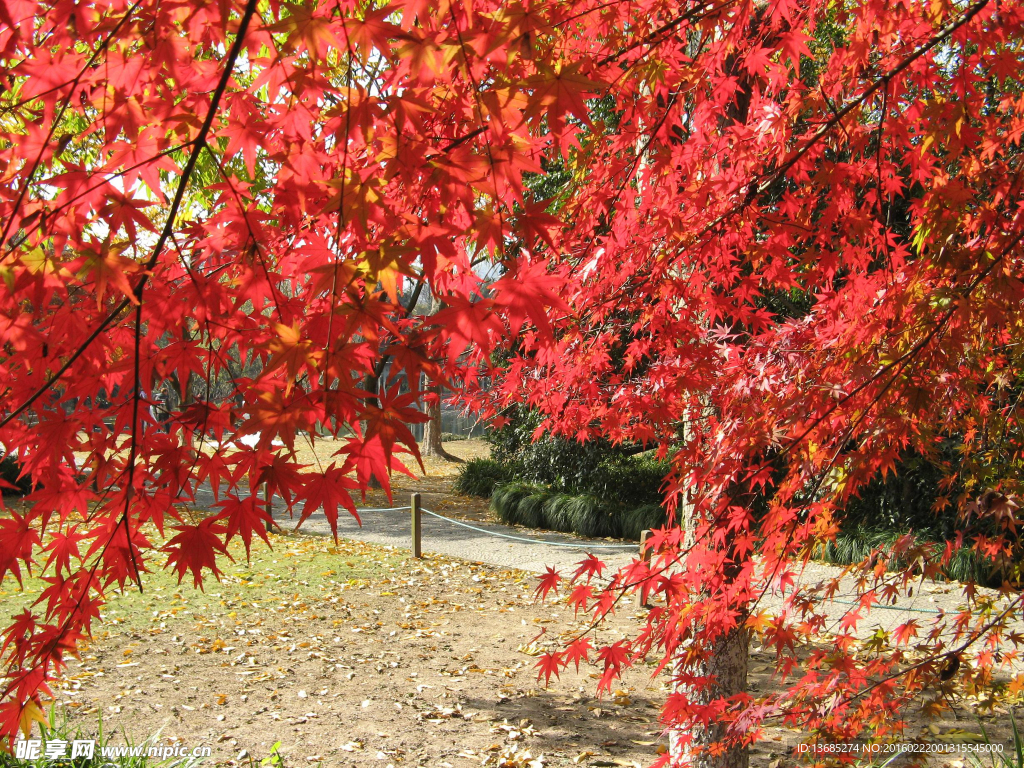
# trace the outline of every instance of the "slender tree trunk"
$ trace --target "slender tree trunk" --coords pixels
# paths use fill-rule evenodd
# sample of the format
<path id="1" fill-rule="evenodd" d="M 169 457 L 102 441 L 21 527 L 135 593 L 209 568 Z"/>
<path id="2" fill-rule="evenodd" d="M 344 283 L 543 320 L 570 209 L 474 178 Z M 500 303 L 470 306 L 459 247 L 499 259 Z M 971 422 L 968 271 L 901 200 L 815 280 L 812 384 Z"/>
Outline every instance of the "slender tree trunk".
<path id="1" fill-rule="evenodd" d="M 421 451 L 423 455 L 436 456 L 441 456 L 445 453 L 442 443 L 442 420 L 439 387 L 431 386 L 427 390 L 439 398 L 426 404 L 425 411 L 430 419 L 424 425 L 424 432 Z"/>
<path id="2" fill-rule="evenodd" d="M 378 391 L 378 386 L 379 380 L 377 375 L 369 374 L 364 378 L 363 389 L 371 395 L 367 400 L 367 404 L 375 407 L 379 407 L 379 402 L 376 396 Z M 379 490 L 383 487 L 378 479 L 375 475 L 371 475 L 369 479 L 368 487 L 375 490 Z M 361 424 L 364 436 L 367 428 L 367 422 L 362 422 Z"/>
<path id="3" fill-rule="evenodd" d="M 425 411 L 429 419 L 424 425 L 424 433 L 421 448 L 422 455 L 436 457 L 453 462 L 462 462 L 463 460 L 449 453 L 444 449 L 442 441 L 442 418 L 440 398 L 441 394 L 441 385 L 433 384 L 426 387 L 427 391 L 435 396 L 432 402 L 426 404 Z M 430 311 L 432 315 L 441 309 L 441 301 L 436 295 L 432 295 Z"/>

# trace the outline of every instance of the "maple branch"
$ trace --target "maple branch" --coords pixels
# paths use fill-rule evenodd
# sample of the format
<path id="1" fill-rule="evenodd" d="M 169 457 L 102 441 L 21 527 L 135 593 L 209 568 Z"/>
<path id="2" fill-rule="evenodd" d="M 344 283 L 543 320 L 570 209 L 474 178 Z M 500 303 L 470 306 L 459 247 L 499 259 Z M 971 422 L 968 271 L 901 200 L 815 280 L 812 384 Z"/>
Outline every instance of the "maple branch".
<path id="1" fill-rule="evenodd" d="M 190 142 L 181 146 L 192 146 L 192 150 L 179 179 L 166 222 L 149 259 L 144 264 L 144 273 L 130 295 L 121 300 L 100 324 L 70 356 L 64 364 L 22 404 L 0 422 L 0 429 L 26 410 L 41 396 L 52 387 L 91 344 L 117 317 L 125 308 L 134 303 L 140 305 L 144 290 L 153 269 L 172 232 L 185 190 L 197 163 L 199 153 L 206 145 L 206 138 L 211 128 L 240 51 L 243 37 L 255 10 L 256 0 L 248 0 L 235 41 L 225 60 L 227 67 L 211 98 L 211 107 L 196 137 Z"/>
<path id="2" fill-rule="evenodd" d="M 133 171 L 163 157 L 168 156 L 189 146 L 191 142 L 183 144 L 175 145 L 159 152 L 144 160 L 138 162 L 114 172 L 95 171 L 99 175 L 104 175 L 102 181 L 86 188 L 77 194 L 68 198 L 58 207 L 48 210 L 39 217 L 37 222 L 32 222 L 41 226 L 47 221 L 62 212 L 72 204 L 95 190 L 107 185 L 111 179 L 120 178 Z M 8 256 L 28 238 L 28 233 L 25 233 L 22 238 L 17 240 L 13 238 L 7 244 L 7 252 L 2 257 Z"/>
<path id="3" fill-rule="evenodd" d="M 270 288 L 271 294 L 279 319 L 284 323 L 284 317 L 278 297 L 278 289 L 270 277 L 266 259 L 263 253 L 262 247 L 249 219 L 249 213 L 233 181 L 226 172 L 223 166 L 223 160 L 219 158 L 210 145 L 204 142 L 204 147 L 214 160 L 218 171 L 235 198 L 244 221 L 249 238 L 252 242 L 253 248 L 263 270 L 265 280 Z M 241 248 L 243 253 L 247 243 Z"/>
<path id="4" fill-rule="evenodd" d="M 743 199 L 721 214 L 713 221 L 704 227 L 692 241 L 697 242 L 733 215 L 746 209 L 767 186 L 790 170 L 818 143 L 858 107 L 918 59 L 946 40 L 955 32 L 968 23 L 989 4 L 990 0 L 980 0 L 968 8 L 956 21 L 948 23 L 940 32 L 926 43 L 919 46 L 896 66 L 877 79 L 857 97 L 837 112 L 833 109 L 833 117 L 827 121 L 806 142 L 778 167 L 771 171 L 738 186 L 731 194 L 736 196 L 745 186 L 747 190 Z"/>
<path id="5" fill-rule="evenodd" d="M 466 76 L 469 80 L 473 91 L 475 109 L 478 121 L 481 125 L 481 132 L 486 127 L 480 98 L 479 87 L 472 73 L 466 48 L 462 33 L 454 12 L 454 5 L 449 5 L 449 14 L 458 39 L 463 61 Z M 504 246 L 504 234 L 505 224 L 500 202 L 497 178 L 494 169 L 494 161 L 489 133 L 485 138 L 485 148 L 491 177 L 494 189 L 494 209 L 498 216 L 498 236 L 499 250 L 503 259 L 505 255 Z M 454 144 L 445 150 L 451 149 Z"/>
<path id="6" fill-rule="evenodd" d="M 952 317 L 958 307 L 956 301 L 951 306 L 934 325 L 927 335 L 901 356 L 881 367 L 877 372 L 839 399 L 823 413 L 813 420 L 805 430 L 783 449 L 781 455 L 785 455 L 798 445 L 829 416 L 851 399 L 891 370 L 897 369 L 896 373 L 934 340 Z M 1021 230 L 1001 252 L 967 287 L 959 299 L 967 300 L 974 291 L 1004 259 L 1007 253 L 1024 239 L 1024 230 Z"/>
<path id="7" fill-rule="evenodd" d="M 957 657 L 985 636 L 986 633 L 1006 619 L 1018 605 L 1024 603 L 1024 594 L 1020 594 L 1010 602 L 1004 610 L 995 618 L 981 627 L 971 632 L 968 638 L 962 644 L 951 650 L 939 652 L 897 672 L 882 678 L 855 693 L 844 698 L 839 703 L 848 704 L 862 697 L 871 691 L 887 683 L 904 676 L 918 669 L 932 664 L 940 657 Z"/>
<path id="8" fill-rule="evenodd" d="M 617 60 L 638 47 L 653 43 L 682 24 L 695 18 L 707 8 L 709 13 L 721 10 L 732 4 L 736 0 L 728 0 L 713 7 L 709 2 L 703 2 L 681 15 L 667 22 L 643 38 L 637 40 L 614 53 L 606 56 L 596 62 L 596 66 L 601 67 Z"/>
<path id="9" fill-rule="evenodd" d="M 143 0 L 137 0 L 128 9 L 92 54 L 72 81 L 72 89 L 53 118 L 46 138 L 41 144 L 35 159 L 12 207 L 11 212 L 0 233 L 0 248 L 4 245 L 17 213 L 32 182 L 32 178 L 40 166 L 45 151 L 70 102 L 71 95 L 80 82 L 82 77 L 92 66 L 101 53 L 107 49 L 115 36 L 127 22 L 138 7 L 142 4 Z"/>
<path id="10" fill-rule="evenodd" d="M 425 284 L 425 278 L 420 278 L 416 283 L 408 305 L 405 309 L 405 318 L 411 317 L 419 300 L 419 297 Z M 388 362 L 392 359 L 393 355 L 382 355 L 381 358 L 373 369 L 372 379 L 375 385 L 379 384 L 379 380 Z"/>
<path id="11" fill-rule="evenodd" d="M 338 271 L 340 266 L 342 233 L 345 227 L 345 188 L 348 171 L 351 119 L 351 85 L 354 56 L 352 49 L 347 26 L 343 25 L 346 45 L 349 56 L 348 66 L 346 68 L 346 91 L 349 102 L 346 106 L 343 156 L 340 180 L 337 225 L 335 235 L 335 246 L 337 250 L 332 279 L 330 310 L 327 333 L 325 341 L 325 355 L 322 386 L 326 391 L 331 363 L 331 352 L 333 348 L 333 329 L 336 307 L 338 284 Z M 355 278 L 356 273 L 354 270 L 349 280 L 349 287 Z M 336 10 L 340 9 L 336 3 Z"/>
<path id="12" fill-rule="evenodd" d="M 487 126 L 481 126 L 462 136 L 452 140 L 437 153 L 424 156 L 424 161 L 429 161 L 435 159 L 445 153 L 487 131 Z"/>

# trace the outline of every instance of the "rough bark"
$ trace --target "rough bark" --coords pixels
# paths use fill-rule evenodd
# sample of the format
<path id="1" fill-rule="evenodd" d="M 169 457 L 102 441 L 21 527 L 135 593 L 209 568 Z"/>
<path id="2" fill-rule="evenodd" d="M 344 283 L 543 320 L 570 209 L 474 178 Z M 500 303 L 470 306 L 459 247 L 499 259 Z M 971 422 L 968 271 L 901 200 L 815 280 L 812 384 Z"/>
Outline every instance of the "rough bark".
<path id="1" fill-rule="evenodd" d="M 426 391 L 434 395 L 431 402 L 425 404 L 425 411 L 430 419 L 424 425 L 424 433 L 421 448 L 421 455 L 440 458 L 448 461 L 461 463 L 463 460 L 449 453 L 444 449 L 442 441 L 442 422 L 440 398 L 441 394 L 441 388 L 439 384 L 431 384 L 426 387 Z M 432 315 L 441 309 L 442 302 L 436 295 L 432 295 L 430 311 Z"/>
<path id="2" fill-rule="evenodd" d="M 673 668 L 675 680 L 674 692 L 684 696 L 691 702 L 703 704 L 745 692 L 747 688 L 749 645 L 749 632 L 741 625 L 719 639 L 708 654 L 691 663 L 686 662 L 686 646 L 680 650 Z M 669 734 L 669 748 L 672 765 L 690 768 L 749 768 L 749 749 L 738 746 L 724 752 L 710 751 L 709 747 L 723 740 L 726 735 L 724 725 L 720 724 L 672 729 Z M 693 547 L 697 522 L 692 504 L 686 503 L 680 511 L 680 521 L 685 531 L 684 550 Z M 693 687 L 680 681 L 681 674 L 713 679 L 709 686 Z M 732 574 L 726 573 L 727 578 L 735 577 L 740 570 L 737 562 Z M 750 500 L 731 494 L 738 503 Z M 683 439 L 689 438 L 684 426 Z"/>
<path id="3" fill-rule="evenodd" d="M 684 671 L 693 675 L 715 678 L 713 685 L 698 690 L 682 684 L 676 684 L 676 692 L 687 696 L 689 700 L 703 704 L 744 692 L 747 686 L 749 646 L 749 632 L 744 628 L 736 628 L 717 642 L 709 655 L 691 666 L 684 668 L 681 662 L 675 668 L 677 674 Z M 723 753 L 712 753 L 706 750 L 709 746 L 722 741 L 726 735 L 724 725 L 717 723 L 707 726 L 696 726 L 688 730 L 676 729 L 670 733 L 670 751 L 673 766 L 685 766 L 695 768 L 749 768 L 749 750 L 743 747 L 736 746 Z"/>

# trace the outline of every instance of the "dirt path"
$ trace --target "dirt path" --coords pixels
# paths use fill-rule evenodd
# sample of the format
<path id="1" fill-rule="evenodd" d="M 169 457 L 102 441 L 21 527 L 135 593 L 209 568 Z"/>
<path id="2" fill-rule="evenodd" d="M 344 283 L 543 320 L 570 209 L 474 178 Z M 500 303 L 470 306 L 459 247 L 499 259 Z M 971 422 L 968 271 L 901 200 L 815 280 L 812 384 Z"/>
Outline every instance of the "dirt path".
<path id="1" fill-rule="evenodd" d="M 337 546 L 319 536 L 274 536 L 267 563 L 239 564 L 201 595 L 170 585 L 173 594 L 147 593 L 159 608 L 150 615 L 133 604 L 106 624 L 114 629 L 89 647 L 57 690 L 58 701 L 87 732 L 101 714 L 111 744 L 124 744 L 123 730 L 137 741 L 159 731 L 164 742 L 212 747 L 216 765 L 250 767 L 280 742 L 285 766 L 471 768 L 609 768 L 651 765 L 666 742 L 657 716 L 667 693 L 665 676 L 654 676 L 653 661 L 628 669 L 605 697 L 595 696 L 600 666 L 584 663 L 578 672 L 571 667 L 547 686 L 538 681 L 535 666 L 539 652 L 561 646 L 584 627 L 564 604 L 534 602 L 530 575 L 430 554 L 420 562 L 384 548 L 345 540 Z M 751 753 L 752 768 L 790 768 L 801 730 L 770 726 Z M 906 737 L 958 742 L 979 728 L 971 713 L 925 721 L 912 711 Z M 751 655 L 749 685 L 754 695 L 775 689 L 773 655 L 755 647 Z M 598 630 L 597 643 L 608 643 L 636 632 L 640 617 L 629 609 L 612 617 Z M 1009 735 L 1005 708 L 997 707 L 984 721 L 990 733 L 1004 741 Z M 964 768 L 955 755 L 936 759 L 934 765 Z M 370 578 L 349 578 L 345 568 L 375 571 Z"/>
<path id="2" fill-rule="evenodd" d="M 165 739 L 190 746 L 212 745 L 218 764 L 248 765 L 248 757 L 263 758 L 278 740 L 287 766 L 497 766 L 508 768 L 587 765 L 640 766 L 653 762 L 662 741 L 658 712 L 665 693 L 648 665 L 631 669 L 605 698 L 595 699 L 597 668 L 586 664 L 543 687 L 533 668 L 541 648 L 552 648 L 583 627 L 563 605 L 534 602 L 532 580 L 521 572 L 500 570 L 432 554 L 420 562 L 355 542 L 342 542 L 337 548 L 320 537 L 274 537 L 275 562 L 290 555 L 298 571 L 289 579 L 249 585 L 248 606 L 234 588 L 252 576 L 226 574 L 223 583 L 207 586 L 209 601 L 197 606 L 187 588 L 177 591 L 146 628 L 135 614 L 125 618 L 132 628 L 97 641 L 72 667 L 58 698 L 85 728 L 102 713 L 105 731 L 124 729 L 138 739 L 159 731 Z M 322 549 L 342 565 L 377 559 L 382 577 L 346 580 L 343 573 L 307 580 L 301 560 Z M 619 639 L 633 619 L 623 615 L 601 630 L 604 640 Z"/>

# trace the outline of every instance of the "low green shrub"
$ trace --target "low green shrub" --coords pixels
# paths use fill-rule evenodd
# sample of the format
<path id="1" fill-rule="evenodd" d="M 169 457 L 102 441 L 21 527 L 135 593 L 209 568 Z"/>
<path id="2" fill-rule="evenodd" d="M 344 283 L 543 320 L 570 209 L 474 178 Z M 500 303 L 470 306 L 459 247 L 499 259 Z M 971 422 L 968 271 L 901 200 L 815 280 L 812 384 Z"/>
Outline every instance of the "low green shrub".
<path id="1" fill-rule="evenodd" d="M 543 512 L 546 526 L 552 530 L 563 532 L 570 532 L 574 531 L 572 518 L 569 512 L 569 505 L 575 497 L 571 494 L 551 494 L 545 502 Z"/>
<path id="2" fill-rule="evenodd" d="M 643 530 L 664 525 L 665 511 L 658 505 L 645 505 L 628 510 L 589 494 L 577 494 L 553 493 L 545 487 L 522 483 L 509 483 L 496 487 L 491 498 L 491 507 L 499 519 L 506 523 L 541 529 L 570 533 L 590 538 L 617 537 L 638 541 Z"/>
<path id="3" fill-rule="evenodd" d="M 565 514 L 572 525 L 569 531 L 585 537 L 606 537 L 615 536 L 618 532 L 615 524 L 613 508 L 611 509 L 597 497 L 589 494 L 581 494 L 570 498 L 565 505 Z"/>
<path id="4" fill-rule="evenodd" d="M 834 540 L 826 543 L 816 554 L 823 561 L 839 565 L 847 565 L 859 563 L 876 551 L 887 555 L 896 541 L 903 536 L 904 532 L 887 528 L 877 528 L 860 525 L 854 525 L 840 531 Z M 982 557 L 972 547 L 966 546 L 954 551 L 944 571 L 945 577 L 950 580 L 969 582 L 998 587 L 1002 582 L 1002 574 L 994 569 L 992 561 Z M 888 567 L 894 570 L 906 567 L 907 563 L 899 557 L 888 563 Z M 937 551 L 945 546 L 945 542 L 934 542 Z"/>
<path id="5" fill-rule="evenodd" d="M 531 528 L 549 528 L 544 511 L 544 505 L 552 493 L 545 489 L 539 489 L 520 498 L 516 515 L 519 524 Z"/>
<path id="6" fill-rule="evenodd" d="M 667 514 L 664 508 L 659 504 L 646 504 L 626 510 L 618 515 L 619 533 L 620 538 L 638 541 L 644 531 L 663 527 L 667 522 Z"/>
<path id="7" fill-rule="evenodd" d="M 31 492 L 31 478 L 27 476 L 24 477 L 20 476 L 22 471 L 21 465 L 15 457 L 8 454 L 0 458 L 0 478 L 12 487 L 8 487 L 4 486 L 0 487 L 3 495 L 22 495 Z"/>
<path id="8" fill-rule="evenodd" d="M 504 467 L 494 460 L 483 458 L 477 458 L 469 461 L 461 466 L 455 485 L 455 489 L 458 493 L 486 498 L 491 496 L 495 486 L 509 482 L 512 478 Z"/>
<path id="9" fill-rule="evenodd" d="M 540 487 L 518 482 L 512 482 L 495 487 L 491 496 L 491 509 L 501 521 L 510 524 L 523 524 L 519 515 L 519 504 L 522 499 L 532 494 L 544 490 Z"/>

